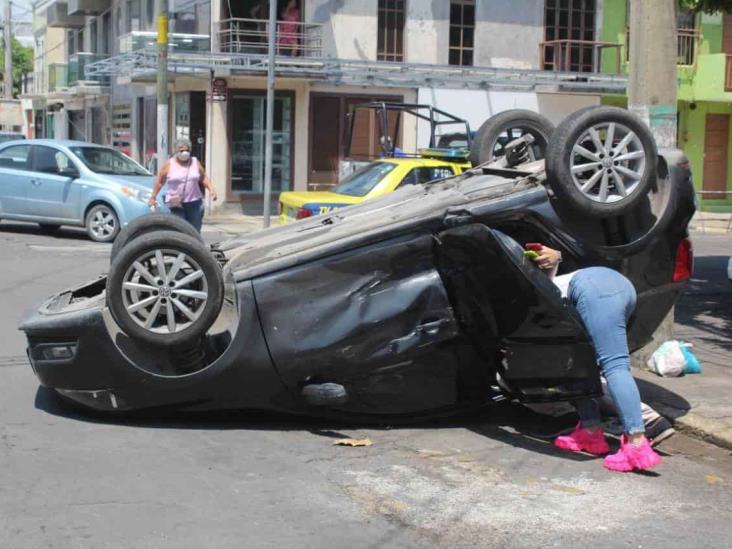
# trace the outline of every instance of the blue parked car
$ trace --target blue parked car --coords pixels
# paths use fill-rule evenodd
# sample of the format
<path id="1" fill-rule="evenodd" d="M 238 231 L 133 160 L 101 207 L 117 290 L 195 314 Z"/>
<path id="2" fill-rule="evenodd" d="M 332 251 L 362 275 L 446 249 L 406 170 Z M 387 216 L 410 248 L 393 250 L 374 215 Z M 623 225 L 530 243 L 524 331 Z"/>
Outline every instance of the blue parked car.
<path id="1" fill-rule="evenodd" d="M 91 239 L 100 242 L 112 242 L 119 232 L 120 228 L 136 217 L 151 212 L 147 204 L 155 177 L 139 164 L 118 151 L 109 147 L 82 142 L 37 139 L 0 143 L 0 219 L 17 220 L 36 222 L 46 231 L 55 231 L 62 225 L 84 226 Z"/>

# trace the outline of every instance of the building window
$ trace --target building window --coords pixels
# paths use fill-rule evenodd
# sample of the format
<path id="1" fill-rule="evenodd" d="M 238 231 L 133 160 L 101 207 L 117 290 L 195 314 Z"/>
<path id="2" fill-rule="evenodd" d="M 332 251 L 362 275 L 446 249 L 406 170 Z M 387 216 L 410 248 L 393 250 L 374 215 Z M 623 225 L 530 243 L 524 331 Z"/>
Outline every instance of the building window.
<path id="1" fill-rule="evenodd" d="M 93 53 L 97 53 L 98 49 L 98 29 L 97 20 L 95 19 L 89 24 L 90 34 L 90 46 L 89 51 Z"/>
<path id="2" fill-rule="evenodd" d="M 405 0 L 379 0 L 378 7 L 378 14 L 377 59 L 383 61 L 401 62 L 404 58 L 403 49 L 404 51 L 403 43 L 405 19 Z"/>
<path id="3" fill-rule="evenodd" d="M 154 23 L 155 13 L 155 4 L 154 0 L 147 0 L 146 5 L 146 24 L 148 29 L 154 29 L 155 27 Z"/>
<path id="4" fill-rule="evenodd" d="M 127 30 L 128 32 L 141 30 L 140 20 L 141 14 L 141 0 L 128 0 L 126 5 L 127 7 Z"/>
<path id="5" fill-rule="evenodd" d="M 544 69 L 579 72 L 595 72 L 594 52 L 596 5 L 595 0 L 546 0 L 545 7 L 545 26 Z"/>
<path id="6" fill-rule="evenodd" d="M 449 61 L 450 65 L 465 65 L 469 66 L 473 65 L 474 45 L 475 11 L 474 0 L 452 0 L 450 7 Z"/>
<path id="7" fill-rule="evenodd" d="M 68 55 L 70 56 L 76 54 L 76 38 L 74 30 L 69 30 L 66 35 L 67 39 Z"/>
<path id="8" fill-rule="evenodd" d="M 103 15 L 102 20 L 102 42 L 101 49 L 102 53 L 111 54 L 111 14 L 112 13 L 108 12 Z"/>

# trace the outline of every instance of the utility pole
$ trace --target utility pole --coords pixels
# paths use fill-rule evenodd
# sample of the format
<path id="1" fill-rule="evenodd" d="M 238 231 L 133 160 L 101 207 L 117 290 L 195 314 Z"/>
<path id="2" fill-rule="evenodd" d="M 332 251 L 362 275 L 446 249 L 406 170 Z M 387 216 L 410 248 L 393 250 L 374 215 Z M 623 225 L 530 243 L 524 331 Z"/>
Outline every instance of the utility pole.
<path id="1" fill-rule="evenodd" d="M 12 52 L 11 18 L 11 0 L 6 0 L 5 8 L 4 37 L 5 56 L 4 87 L 5 88 L 4 95 L 6 99 L 13 99 Z"/>
<path id="2" fill-rule="evenodd" d="M 659 148 L 672 148 L 676 146 L 677 128 L 677 0 L 630 0 L 630 42 L 629 46 L 630 76 L 628 92 L 628 108 L 641 118 L 649 127 Z M 634 362 L 644 366 L 649 355 L 663 342 L 673 338 L 674 309 L 673 307 L 654 334 L 652 342 L 634 355 Z"/>
<path id="3" fill-rule="evenodd" d="M 267 229 L 270 225 L 270 207 L 272 180 L 272 172 L 273 154 L 272 139 L 274 116 L 274 99 L 275 79 L 274 75 L 277 2 L 274 0 L 269 0 L 269 7 L 268 40 L 268 60 L 267 83 L 266 110 L 265 151 L 265 174 L 264 186 L 263 227 Z"/>
<path id="4" fill-rule="evenodd" d="M 630 67 L 630 77 L 628 93 L 629 109 L 643 119 L 650 128 L 659 147 L 676 147 L 677 117 L 677 33 L 676 8 L 677 0 L 630 0 L 630 43 L 629 47 Z"/>
<path id="5" fill-rule="evenodd" d="M 157 89 L 157 166 L 159 170 L 168 157 L 168 112 L 169 114 L 167 69 L 168 61 L 168 0 L 157 0 L 157 38 L 158 60 Z"/>

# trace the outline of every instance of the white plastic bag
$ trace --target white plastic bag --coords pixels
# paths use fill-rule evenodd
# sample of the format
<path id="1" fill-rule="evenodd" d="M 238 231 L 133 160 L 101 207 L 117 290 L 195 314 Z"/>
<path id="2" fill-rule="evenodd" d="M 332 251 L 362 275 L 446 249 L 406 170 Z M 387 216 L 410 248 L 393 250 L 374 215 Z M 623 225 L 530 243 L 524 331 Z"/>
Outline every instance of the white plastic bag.
<path id="1" fill-rule="evenodd" d="M 671 340 L 663 343 L 651 356 L 647 362 L 649 370 L 663 377 L 675 377 L 679 376 L 683 373 L 686 362 L 686 358 L 682 350 L 682 342 L 675 340 Z"/>

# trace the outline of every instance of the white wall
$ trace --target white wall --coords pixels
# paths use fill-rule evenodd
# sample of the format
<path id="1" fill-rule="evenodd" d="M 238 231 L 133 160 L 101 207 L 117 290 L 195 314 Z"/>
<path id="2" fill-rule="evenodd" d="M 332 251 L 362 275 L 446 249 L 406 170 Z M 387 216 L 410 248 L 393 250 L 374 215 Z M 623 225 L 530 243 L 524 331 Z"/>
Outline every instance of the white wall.
<path id="1" fill-rule="evenodd" d="M 323 24 L 323 56 L 344 59 L 376 60 L 377 34 L 377 20 L 378 0 L 305 0 L 304 9 L 304 21 Z"/>
<path id="2" fill-rule="evenodd" d="M 449 24 L 450 2 L 437 2 L 425 0 L 419 1 L 412 0 L 407 3 L 407 10 L 404 35 L 406 60 L 410 63 L 443 64 L 448 64 L 449 36 Z"/>
<path id="3" fill-rule="evenodd" d="M 600 95 L 580 95 L 503 91 L 420 88 L 418 92 L 418 103 L 431 105 L 456 116 L 467 120 L 472 130 L 477 130 L 484 121 L 494 114 L 511 109 L 527 109 L 541 114 L 549 118 L 553 123 L 557 124 L 570 113 L 585 107 L 600 104 Z M 417 129 L 417 147 L 427 147 L 429 143 L 429 124 L 420 120 Z M 457 126 L 444 126 L 439 132 L 450 133 L 463 130 Z"/>

